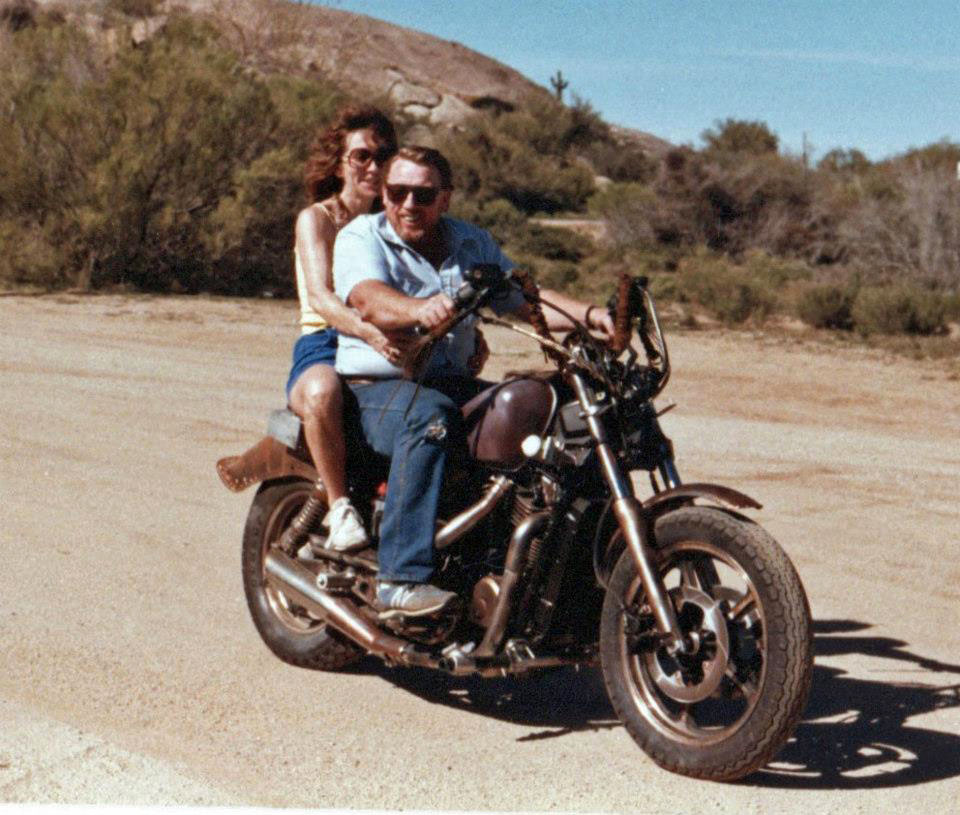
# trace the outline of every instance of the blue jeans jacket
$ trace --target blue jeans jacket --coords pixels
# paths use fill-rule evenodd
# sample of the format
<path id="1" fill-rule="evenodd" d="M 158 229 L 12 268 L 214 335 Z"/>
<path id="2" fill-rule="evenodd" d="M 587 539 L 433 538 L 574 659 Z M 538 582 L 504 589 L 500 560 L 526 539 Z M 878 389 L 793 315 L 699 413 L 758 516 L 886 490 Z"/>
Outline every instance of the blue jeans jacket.
<path id="1" fill-rule="evenodd" d="M 359 406 L 361 424 L 365 439 L 377 453 L 391 458 L 379 547 L 379 575 L 382 580 L 420 582 L 428 582 L 434 568 L 433 543 L 437 510 L 446 464 L 456 446 L 465 443 L 460 407 L 489 384 L 466 378 L 452 378 L 428 382 L 431 387 L 422 386 L 414 399 L 416 383 L 406 380 L 389 379 L 369 384 L 349 384 Z"/>

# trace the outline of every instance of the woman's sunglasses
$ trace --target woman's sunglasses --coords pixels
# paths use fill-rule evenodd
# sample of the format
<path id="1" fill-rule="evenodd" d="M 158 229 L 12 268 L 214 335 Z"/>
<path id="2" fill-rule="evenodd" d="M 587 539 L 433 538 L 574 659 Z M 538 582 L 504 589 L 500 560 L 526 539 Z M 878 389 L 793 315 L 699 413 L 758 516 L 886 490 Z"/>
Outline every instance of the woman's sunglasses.
<path id="1" fill-rule="evenodd" d="M 369 165 L 371 161 L 382 167 L 395 153 L 395 149 L 387 147 L 382 147 L 374 151 L 364 148 L 355 148 L 347 154 L 346 159 L 349 164 L 356 169 L 364 169 Z"/>
<path id="2" fill-rule="evenodd" d="M 398 205 L 404 203 L 409 195 L 412 194 L 415 206 L 430 206 L 435 202 L 441 190 L 439 187 L 429 186 L 385 185 L 386 196 L 391 203 Z"/>

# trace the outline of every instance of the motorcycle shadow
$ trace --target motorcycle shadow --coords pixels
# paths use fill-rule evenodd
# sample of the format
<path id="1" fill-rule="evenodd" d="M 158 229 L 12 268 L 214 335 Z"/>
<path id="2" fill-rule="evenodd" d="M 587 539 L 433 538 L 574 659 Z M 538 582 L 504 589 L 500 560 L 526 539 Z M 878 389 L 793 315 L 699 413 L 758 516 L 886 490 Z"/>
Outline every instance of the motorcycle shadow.
<path id="1" fill-rule="evenodd" d="M 610 704 L 599 669 L 564 667 L 503 678 L 455 677 L 431 670 L 415 668 L 391 669 L 378 660 L 366 659 L 355 667 L 362 673 L 380 676 L 394 685 L 426 701 L 521 725 L 540 729 L 517 738 L 519 742 L 535 741 L 563 736 L 573 732 L 609 729 L 621 726 Z"/>
<path id="2" fill-rule="evenodd" d="M 917 682 L 881 682 L 851 677 L 840 668 L 815 666 L 810 699 L 796 732 L 771 764 L 739 782 L 744 785 L 771 788 L 825 790 L 889 788 L 926 783 L 960 775 L 960 736 L 906 724 L 914 716 L 960 706 L 960 682 L 945 685 Z M 501 679 L 451 676 L 420 668 L 393 669 L 370 657 L 347 670 L 380 677 L 426 701 L 539 729 L 519 737 L 518 741 L 537 741 L 581 731 L 614 729 L 621 726 L 609 702 L 599 669 L 565 668 Z M 848 636 L 871 627 L 868 623 L 846 620 L 815 621 L 815 655 L 821 658 L 858 654 L 913 663 L 917 670 L 960 675 L 960 665 L 938 662 L 910 652 L 905 641 L 882 637 Z"/>
<path id="3" fill-rule="evenodd" d="M 800 726 L 773 762 L 741 783 L 760 787 L 802 789 L 862 789 L 902 787 L 960 776 L 960 735 L 908 725 L 908 719 L 930 712 L 960 706 L 960 682 L 945 685 L 917 682 L 883 682 L 852 678 L 839 668 L 816 666 L 814 673 L 811 695 Z M 907 642 L 886 637 L 848 636 L 869 628 L 870 624 L 847 620 L 829 620 L 814 622 L 816 657 L 829 657 L 859 654 L 911 663 L 920 671 L 960 675 L 960 665 L 943 663 L 909 652 Z"/>

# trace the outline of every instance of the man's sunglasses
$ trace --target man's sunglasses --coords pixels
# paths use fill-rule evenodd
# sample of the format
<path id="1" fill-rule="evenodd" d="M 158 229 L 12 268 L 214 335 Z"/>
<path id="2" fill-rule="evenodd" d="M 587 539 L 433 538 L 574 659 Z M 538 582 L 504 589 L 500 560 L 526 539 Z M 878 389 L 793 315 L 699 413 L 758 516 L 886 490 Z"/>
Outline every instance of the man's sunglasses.
<path id="1" fill-rule="evenodd" d="M 371 161 L 382 167 L 395 153 L 395 149 L 388 147 L 382 147 L 374 151 L 364 148 L 355 148 L 348 153 L 346 157 L 347 162 L 356 169 L 362 169 L 367 167 Z"/>
<path id="2" fill-rule="evenodd" d="M 390 202 L 397 205 L 404 203 L 407 199 L 408 195 L 413 194 L 413 201 L 416 206 L 430 206 L 435 202 L 441 190 L 439 187 L 429 186 L 385 185 L 386 196 Z"/>

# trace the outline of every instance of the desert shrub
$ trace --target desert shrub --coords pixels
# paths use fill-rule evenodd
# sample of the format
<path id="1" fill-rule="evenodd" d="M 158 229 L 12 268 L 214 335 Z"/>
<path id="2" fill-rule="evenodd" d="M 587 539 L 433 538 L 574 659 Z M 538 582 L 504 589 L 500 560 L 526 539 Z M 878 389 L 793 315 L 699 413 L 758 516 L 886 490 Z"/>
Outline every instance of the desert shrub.
<path id="1" fill-rule="evenodd" d="M 699 253 L 683 260 L 677 275 L 676 289 L 677 299 L 681 302 L 693 302 L 703 307 L 713 316 L 728 325 L 742 324 L 748 321 L 760 322 L 775 309 L 777 302 L 775 287 L 746 268 L 733 265 L 721 257 L 711 254 Z"/>
<path id="2" fill-rule="evenodd" d="M 534 255 L 517 252 L 511 254 L 511 258 L 518 268 L 527 271 L 540 286 L 566 291 L 570 293 L 577 291 L 580 277 L 580 272 L 576 264 L 565 261 L 553 261 Z"/>
<path id="3" fill-rule="evenodd" d="M 336 95 L 330 88 L 303 80 L 260 78 L 245 70 L 214 30 L 186 16 L 173 13 L 159 33 L 136 47 L 125 42 L 106 59 L 83 33 L 70 26 L 26 28 L 11 36 L 11 48 L 0 54 L 0 65 L 7 80 L 0 88 L 0 215 L 20 233 L 25 250 L 0 257 L 0 277 L 48 285 L 103 286 L 121 284 L 151 290 L 229 290 L 231 278 L 242 288 L 271 275 L 289 277 L 290 220 L 300 199 L 299 174 L 311 130 L 328 114 Z"/>
<path id="4" fill-rule="evenodd" d="M 775 255 L 763 250 L 754 249 L 746 252 L 742 260 L 742 265 L 748 273 L 772 287 L 779 289 L 797 281 L 808 280 L 812 275 L 811 267 L 803 261 L 794 258 Z"/>
<path id="5" fill-rule="evenodd" d="M 484 202 L 480 202 L 457 195 L 450 210 L 453 216 L 474 224 L 488 230 L 500 245 L 508 244 L 527 229 L 527 218 L 508 201 L 501 199 L 495 199 Z"/>
<path id="6" fill-rule="evenodd" d="M 648 183 L 655 177 L 658 164 L 656 159 L 648 155 L 644 149 L 637 145 L 626 142 L 621 143 L 605 140 L 587 145 L 578 152 L 590 164 L 596 174 L 607 178 L 614 182 L 629 183 Z"/>
<path id="7" fill-rule="evenodd" d="M 549 263 L 538 263 L 538 278 L 541 284 L 547 287 L 560 290 L 569 290 L 576 285 L 579 279 L 579 270 L 576 264 L 565 261 L 560 261 Z"/>
<path id="8" fill-rule="evenodd" d="M 475 115 L 464 131 L 441 136 L 438 145 L 449 158 L 454 169 L 456 187 L 466 197 L 481 202 L 502 198 L 520 211 L 529 214 L 581 209 L 594 188 L 594 176 L 590 167 L 578 157 L 577 151 L 581 144 L 593 137 L 594 130 L 569 108 L 549 99 L 532 99 L 512 112 L 481 112 Z"/>
<path id="9" fill-rule="evenodd" d="M 714 129 L 705 130 L 700 136 L 705 143 L 704 153 L 711 157 L 726 156 L 734 156 L 739 154 L 760 155 L 777 152 L 779 144 L 778 138 L 764 122 L 750 121 L 728 118 L 722 121 L 716 121 Z"/>
<path id="10" fill-rule="evenodd" d="M 800 293 L 797 304 L 798 315 L 804 322 L 816 328 L 839 329 L 845 330 L 853 327 L 852 310 L 856 292 L 855 288 L 831 283 L 821 283 L 806 288 Z"/>
<path id="11" fill-rule="evenodd" d="M 107 4 L 107 8 L 130 17 L 148 17 L 157 13 L 159 4 L 159 0 L 108 0 Z"/>
<path id="12" fill-rule="evenodd" d="M 0 5 L 0 25 L 14 33 L 37 24 L 38 6 L 36 0 L 9 0 Z"/>
<path id="13" fill-rule="evenodd" d="M 960 293 L 955 292 L 943 295 L 942 300 L 944 307 L 944 314 L 946 319 L 953 320 L 960 320 Z"/>
<path id="14" fill-rule="evenodd" d="M 588 213 L 594 217 L 601 218 L 606 222 L 610 238 L 617 246 L 639 246 L 652 244 L 655 238 L 653 226 L 657 203 L 654 191 L 647 185 L 636 183 L 614 183 L 605 186 L 591 196 L 587 204 Z"/>
<path id="15" fill-rule="evenodd" d="M 592 244 L 589 239 L 568 229 L 535 224 L 531 224 L 514 238 L 513 243 L 522 252 L 539 256 L 551 260 L 567 261 L 575 263 L 580 261 L 590 252 Z"/>
<path id="16" fill-rule="evenodd" d="M 862 175 L 870 168 L 871 162 L 860 150 L 835 148 L 826 153 L 817 164 L 817 170 L 827 173 L 833 173 L 848 176 Z"/>
<path id="17" fill-rule="evenodd" d="M 855 328 L 862 334 L 906 334 L 929 335 L 942 332 L 945 326 L 945 301 L 938 293 L 907 284 L 890 286 L 866 286 L 860 289 L 852 306 L 852 317 Z"/>
<path id="18" fill-rule="evenodd" d="M 876 174 L 877 187 L 865 191 L 855 207 L 850 208 L 838 230 L 846 246 L 850 263 L 868 278 L 898 278 L 947 289 L 960 287 L 960 187 L 953 176 L 940 169 L 925 169 L 921 163 L 885 168 Z"/>

